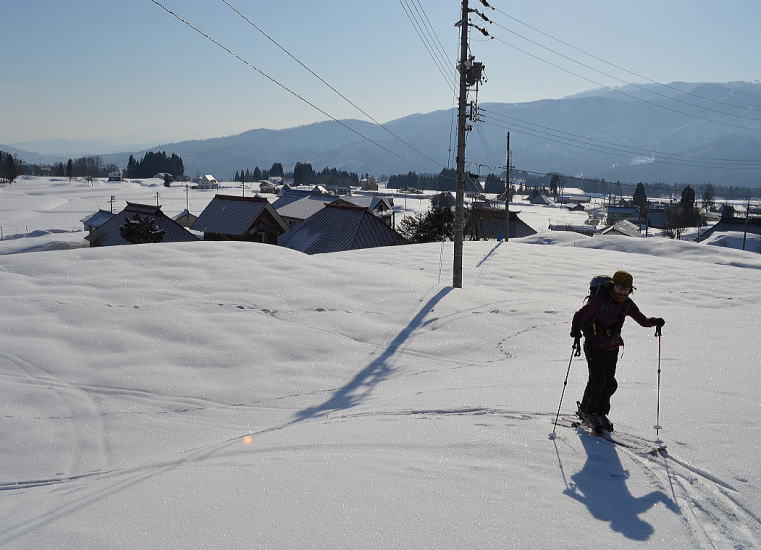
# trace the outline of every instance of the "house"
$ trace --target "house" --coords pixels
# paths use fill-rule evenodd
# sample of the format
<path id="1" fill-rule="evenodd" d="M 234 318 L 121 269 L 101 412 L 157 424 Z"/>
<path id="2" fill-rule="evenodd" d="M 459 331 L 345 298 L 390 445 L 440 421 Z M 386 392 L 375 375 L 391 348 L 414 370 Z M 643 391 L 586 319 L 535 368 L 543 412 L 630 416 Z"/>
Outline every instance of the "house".
<path id="1" fill-rule="evenodd" d="M 627 220 L 620 220 L 615 223 L 603 229 L 598 233 L 601 235 L 615 235 L 631 237 L 641 237 L 641 233 L 639 227 L 633 223 Z"/>
<path id="2" fill-rule="evenodd" d="M 288 225 L 266 199 L 258 196 L 252 197 L 242 197 L 217 194 L 193 223 L 190 228 L 204 233 L 204 240 L 222 240 L 259 242 L 272 244 L 276 243 L 279 236 L 289 230 Z"/>
<path id="3" fill-rule="evenodd" d="M 450 192 L 442 192 L 431 197 L 432 208 L 442 208 L 446 207 L 453 208 L 456 206 L 456 198 L 454 194 Z"/>
<path id="4" fill-rule="evenodd" d="M 464 233 L 470 236 L 470 240 L 493 239 L 500 239 L 504 237 L 505 214 L 504 209 L 484 208 L 476 208 L 471 211 L 464 228 Z M 517 238 L 529 236 L 538 233 L 522 220 L 518 217 L 519 211 L 509 211 L 509 238 Z"/>
<path id="5" fill-rule="evenodd" d="M 109 182 L 114 181 L 122 181 L 123 177 L 123 173 L 121 169 L 114 171 L 108 173 L 108 180 Z"/>
<path id="6" fill-rule="evenodd" d="M 761 235 L 761 218 L 752 216 L 748 218 L 731 217 L 727 215 L 722 217 L 720 221 L 696 238 L 696 242 L 701 242 L 711 238 L 712 241 L 720 240 L 720 234 L 734 234 L 733 236 L 738 237 L 746 240 L 746 250 L 752 249 L 748 245 L 747 240 L 755 236 L 754 240 L 758 240 Z"/>
<path id="7" fill-rule="evenodd" d="M 634 223 L 638 223 L 640 216 L 640 208 L 633 206 L 614 206 L 612 205 L 607 207 L 606 225 L 610 226 L 621 220 L 628 220 Z"/>
<path id="8" fill-rule="evenodd" d="M 550 205 L 552 201 L 548 197 L 544 192 L 537 188 L 533 188 L 530 193 L 527 200 L 532 204 L 546 205 Z"/>
<path id="9" fill-rule="evenodd" d="M 141 204 L 128 202 L 126 208 L 119 213 L 111 216 L 109 220 L 99 226 L 84 238 L 89 242 L 91 247 L 121 245 L 130 244 L 130 242 L 121 235 L 120 229 L 130 221 L 134 221 L 136 216 L 140 219 L 148 219 L 152 221 L 157 229 L 164 232 L 163 238 L 159 241 L 163 243 L 178 242 L 189 242 L 198 241 L 197 237 L 162 212 L 159 206 Z"/>
<path id="10" fill-rule="evenodd" d="M 569 211 L 574 211 L 585 212 L 585 207 L 580 203 L 575 203 L 575 205 L 573 206 L 568 207 Z"/>
<path id="11" fill-rule="evenodd" d="M 278 240 L 279 245 L 309 254 L 324 253 L 358 249 L 406 244 L 406 240 L 393 229 L 389 227 L 378 217 L 370 213 L 367 208 L 351 205 L 330 203 L 291 231 L 282 235 Z"/>
<path id="12" fill-rule="evenodd" d="M 219 184 L 212 174 L 205 174 L 195 179 L 195 184 L 196 182 L 199 189 L 215 189 L 219 188 Z"/>
<path id="13" fill-rule="evenodd" d="M 327 204 L 336 200 L 334 196 L 308 195 L 291 200 L 284 200 L 281 202 L 282 197 L 273 203 L 272 205 L 290 228 L 294 228 L 298 224 L 315 214 Z M 280 208 L 276 205 L 280 203 Z"/>
<path id="14" fill-rule="evenodd" d="M 278 193 L 279 186 L 274 183 L 267 181 L 259 181 L 260 193 L 274 193 L 272 194 Z"/>
<path id="15" fill-rule="evenodd" d="M 548 228 L 551 231 L 563 231 L 574 232 L 588 236 L 592 236 L 596 233 L 596 229 L 590 225 L 561 224 L 550 224 Z"/>
<path id="16" fill-rule="evenodd" d="M 393 198 L 377 195 L 371 196 L 358 196 L 344 197 L 336 200 L 333 204 L 346 204 L 365 207 L 373 214 L 377 216 L 382 220 L 390 227 L 395 227 L 395 218 Z"/>
<path id="17" fill-rule="evenodd" d="M 360 186 L 361 190 L 366 191 L 378 191 L 378 184 L 374 178 L 370 177 L 371 178 L 362 178 L 360 181 Z"/>
<path id="18" fill-rule="evenodd" d="M 278 199 L 272 203 L 273 207 L 278 210 L 285 205 L 303 198 L 310 198 L 331 202 L 337 198 L 337 195 L 328 192 L 322 188 L 316 187 L 310 190 L 298 189 L 294 189 L 284 184 L 278 195 Z"/>
<path id="19" fill-rule="evenodd" d="M 184 227 L 189 227 L 197 220 L 197 216 L 193 215 L 186 209 L 180 213 L 172 218 L 174 220 L 178 223 Z"/>
<path id="20" fill-rule="evenodd" d="M 84 230 L 91 233 L 96 229 L 102 225 L 114 216 L 112 212 L 99 209 L 98 211 L 91 215 L 80 220 L 84 225 Z"/>

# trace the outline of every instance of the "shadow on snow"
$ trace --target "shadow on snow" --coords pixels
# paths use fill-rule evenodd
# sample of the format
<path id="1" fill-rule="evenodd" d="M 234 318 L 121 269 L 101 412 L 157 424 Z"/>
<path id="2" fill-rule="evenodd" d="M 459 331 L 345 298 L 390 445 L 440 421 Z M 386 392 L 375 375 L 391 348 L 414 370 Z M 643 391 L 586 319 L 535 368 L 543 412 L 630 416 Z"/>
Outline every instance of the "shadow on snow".
<path id="1" fill-rule="evenodd" d="M 678 513 L 679 509 L 675 502 L 662 491 L 654 491 L 640 497 L 633 496 L 626 485 L 626 480 L 629 476 L 629 472 L 624 470 L 614 445 L 581 432 L 579 436 L 587 454 L 587 460 L 583 468 L 571 477 L 571 482 L 563 492 L 568 496 L 587 506 L 592 516 L 599 521 L 609 522 L 612 530 L 620 533 L 631 540 L 646 541 L 653 535 L 654 527 L 639 517 L 658 503 L 662 503 L 673 512 Z"/>
<path id="2" fill-rule="evenodd" d="M 416 328 L 420 326 L 425 317 L 437 303 L 441 301 L 452 289 L 452 286 L 442 289 L 422 306 L 418 312 L 410 321 L 406 327 L 396 336 L 383 353 L 363 369 L 348 383 L 334 392 L 329 399 L 322 404 L 299 411 L 294 422 L 297 422 L 326 414 L 330 411 L 348 409 L 359 404 L 374 387 L 392 372 L 391 360 L 395 354 L 409 338 Z"/>

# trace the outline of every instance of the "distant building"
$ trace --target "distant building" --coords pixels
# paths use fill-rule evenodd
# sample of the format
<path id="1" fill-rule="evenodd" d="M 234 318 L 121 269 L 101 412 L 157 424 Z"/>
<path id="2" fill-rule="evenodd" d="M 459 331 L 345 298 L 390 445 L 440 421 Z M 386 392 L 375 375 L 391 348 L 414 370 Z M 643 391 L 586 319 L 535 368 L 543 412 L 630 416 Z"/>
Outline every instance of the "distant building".
<path id="1" fill-rule="evenodd" d="M 261 197 L 242 197 L 217 194 L 190 227 L 204 233 L 204 240 L 217 240 L 248 241 L 275 244 L 279 236 L 289 230 L 289 226 L 267 200 Z"/>
<path id="2" fill-rule="evenodd" d="M 443 192 L 432 196 L 431 199 L 432 207 L 437 208 L 446 208 L 444 207 L 454 208 L 456 205 L 456 198 L 453 193 L 449 192 Z"/>
<path id="3" fill-rule="evenodd" d="M 380 218 L 387 225 L 393 229 L 395 226 L 395 218 L 393 198 L 379 195 L 371 196 L 360 196 L 342 197 L 333 202 L 333 204 L 346 204 L 365 207 L 373 214 Z"/>
<path id="4" fill-rule="evenodd" d="M 171 218 L 184 227 L 191 227 L 193 223 L 197 220 L 197 216 L 193 215 L 186 209 L 179 214 Z"/>
<path id="5" fill-rule="evenodd" d="M 327 204 L 338 199 L 333 196 L 324 196 L 317 195 L 313 196 L 305 196 L 289 201 L 282 201 L 279 199 L 273 203 L 273 206 L 290 228 L 294 228 L 298 224 L 307 219 L 322 209 Z M 278 207 L 276 206 L 280 202 L 282 206 Z"/>
<path id="6" fill-rule="evenodd" d="M 539 189 L 533 188 L 528 196 L 528 200 L 531 204 L 548 205 L 552 203 L 548 196 Z"/>
<path id="7" fill-rule="evenodd" d="M 91 233 L 96 229 L 112 218 L 114 216 L 113 212 L 100 209 L 96 212 L 80 220 L 84 225 L 84 230 Z"/>
<path id="8" fill-rule="evenodd" d="M 195 179 L 195 182 L 200 189 L 215 189 L 219 188 L 219 184 L 212 174 L 205 174 Z"/>
<path id="9" fill-rule="evenodd" d="M 500 239 L 504 237 L 505 214 L 504 209 L 484 208 L 473 208 L 465 225 L 464 232 L 471 240 L 481 240 Z M 509 211 L 509 238 L 517 238 L 529 236 L 538 233 L 532 228 L 518 217 L 519 211 Z"/>
<path id="10" fill-rule="evenodd" d="M 108 173 L 108 180 L 109 182 L 114 181 L 122 181 L 123 179 L 123 173 L 121 169 L 114 171 Z"/>
<path id="11" fill-rule="evenodd" d="M 599 233 L 599 235 L 617 235 L 631 237 L 641 237 L 641 233 L 639 227 L 633 223 L 627 220 L 619 220 L 614 224 L 602 229 Z"/>
<path id="12" fill-rule="evenodd" d="M 379 218 L 369 212 L 367 208 L 351 205 L 327 204 L 324 208 L 297 226 L 291 231 L 282 235 L 278 240 L 279 245 L 309 254 L 323 253 L 406 244 L 406 240 L 393 229 L 389 227 Z"/>
<path id="13" fill-rule="evenodd" d="M 91 247 L 132 244 L 122 237 L 120 229 L 136 215 L 143 219 L 147 218 L 153 221 L 158 229 L 165 232 L 160 243 L 183 242 L 191 242 L 199 239 L 175 221 L 168 217 L 156 206 L 128 202 L 126 208 L 117 214 L 111 216 L 108 221 L 102 224 L 84 238 L 89 241 Z"/>
<path id="14" fill-rule="evenodd" d="M 360 186 L 361 190 L 368 191 L 378 191 L 378 184 L 374 178 L 364 178 L 360 180 Z"/>

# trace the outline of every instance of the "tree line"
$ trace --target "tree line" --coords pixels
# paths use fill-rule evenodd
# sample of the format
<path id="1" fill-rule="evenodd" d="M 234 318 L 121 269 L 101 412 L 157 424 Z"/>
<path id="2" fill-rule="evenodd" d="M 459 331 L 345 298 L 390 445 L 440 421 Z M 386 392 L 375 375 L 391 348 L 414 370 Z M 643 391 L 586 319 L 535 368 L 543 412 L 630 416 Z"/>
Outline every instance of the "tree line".
<path id="1" fill-rule="evenodd" d="M 163 150 L 159 152 L 146 152 L 141 160 L 137 160 L 130 154 L 125 174 L 125 177 L 132 178 L 149 178 L 159 173 L 170 174 L 175 178 L 184 176 L 184 166 L 182 158 L 173 152 L 169 157 Z"/>
<path id="2" fill-rule="evenodd" d="M 240 183 L 260 181 L 261 180 L 266 180 L 270 177 L 283 177 L 285 176 L 281 162 L 275 162 L 269 170 L 261 170 L 257 165 L 252 172 L 250 169 L 241 170 L 240 172 L 236 171 L 232 181 L 240 182 Z"/>
<path id="3" fill-rule="evenodd" d="M 285 173 L 281 163 L 275 162 L 269 170 L 261 170 L 257 165 L 252 172 L 247 169 L 235 173 L 234 180 L 240 183 L 265 180 L 271 177 L 292 177 L 294 185 L 313 185 L 342 187 L 359 186 L 359 175 L 354 172 L 349 172 L 327 167 L 318 172 L 314 170 L 311 163 L 296 162 L 292 172 Z"/>
<path id="4" fill-rule="evenodd" d="M 9 153 L 0 151 L 0 180 L 11 183 L 15 180 L 19 173 L 16 159 Z"/>

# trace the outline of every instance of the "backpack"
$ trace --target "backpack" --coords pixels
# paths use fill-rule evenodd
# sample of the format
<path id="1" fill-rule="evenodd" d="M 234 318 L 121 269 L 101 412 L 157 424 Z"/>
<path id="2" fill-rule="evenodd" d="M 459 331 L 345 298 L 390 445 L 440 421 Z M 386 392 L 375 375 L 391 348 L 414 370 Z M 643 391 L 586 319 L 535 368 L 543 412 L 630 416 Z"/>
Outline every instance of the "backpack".
<path id="1" fill-rule="evenodd" d="M 602 275 L 598 275 L 593 277 L 590 281 L 589 286 L 589 293 L 585 300 L 587 302 L 594 298 L 599 292 L 603 288 L 608 285 L 612 282 L 612 278 L 610 276 Z"/>

